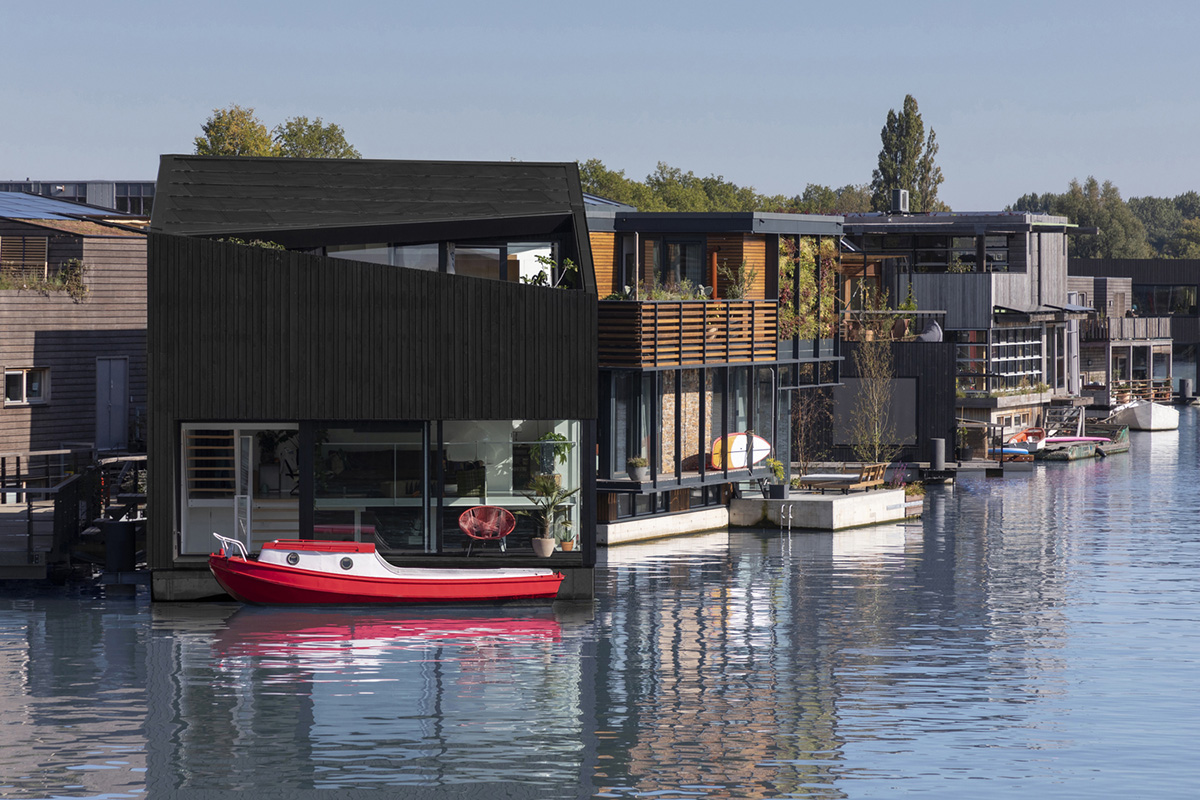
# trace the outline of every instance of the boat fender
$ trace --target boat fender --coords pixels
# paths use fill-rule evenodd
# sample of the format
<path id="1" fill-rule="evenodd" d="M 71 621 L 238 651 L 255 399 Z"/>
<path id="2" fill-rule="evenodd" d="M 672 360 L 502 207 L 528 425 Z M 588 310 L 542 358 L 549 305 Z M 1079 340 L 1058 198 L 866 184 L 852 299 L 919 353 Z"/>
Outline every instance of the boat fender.
<path id="1" fill-rule="evenodd" d="M 1107 456 L 1107 455 L 1104 451 L 1104 450 L 1098 447 L 1095 452 L 1096 452 L 1097 456 L 1103 458 Z"/>

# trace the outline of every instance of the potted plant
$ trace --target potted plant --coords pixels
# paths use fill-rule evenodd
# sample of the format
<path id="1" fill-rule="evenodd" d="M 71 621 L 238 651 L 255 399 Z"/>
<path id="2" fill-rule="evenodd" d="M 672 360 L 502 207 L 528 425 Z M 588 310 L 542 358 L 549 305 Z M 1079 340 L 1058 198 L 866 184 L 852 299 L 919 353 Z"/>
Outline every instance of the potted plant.
<path id="1" fill-rule="evenodd" d="M 627 470 L 630 478 L 635 481 L 642 482 L 648 479 L 648 461 L 644 457 L 638 456 L 627 459 Z"/>
<path id="2" fill-rule="evenodd" d="M 969 444 L 967 428 L 964 425 L 958 428 L 959 461 L 969 461 L 973 459 L 973 447 Z"/>
<path id="3" fill-rule="evenodd" d="M 765 462 L 767 466 L 773 473 L 773 480 L 768 486 L 768 499 L 787 499 L 789 495 L 789 486 L 786 481 L 786 472 L 783 464 L 779 460 L 772 458 L 768 458 Z"/>
<path id="4" fill-rule="evenodd" d="M 537 439 L 533 449 L 533 459 L 538 474 L 553 474 L 555 470 L 555 462 L 561 465 L 566 463 L 573 444 L 561 433 L 551 431 L 544 434 Z"/>
<path id="5" fill-rule="evenodd" d="M 572 522 L 568 519 L 561 519 L 555 531 L 555 537 L 561 550 L 565 552 L 569 552 L 573 550 L 575 545 L 575 536 L 572 527 Z"/>
<path id="6" fill-rule="evenodd" d="M 519 511 L 519 515 L 531 517 L 537 525 L 538 535 L 532 538 L 533 547 L 538 556 L 549 557 L 553 552 L 556 541 L 554 530 L 561 513 L 567 506 L 566 501 L 580 490 L 578 489 L 567 490 L 560 486 L 554 476 L 540 475 L 533 478 L 529 485 L 532 492 L 524 495 L 535 504 L 533 509 Z M 569 524 L 568 519 L 562 522 Z"/>

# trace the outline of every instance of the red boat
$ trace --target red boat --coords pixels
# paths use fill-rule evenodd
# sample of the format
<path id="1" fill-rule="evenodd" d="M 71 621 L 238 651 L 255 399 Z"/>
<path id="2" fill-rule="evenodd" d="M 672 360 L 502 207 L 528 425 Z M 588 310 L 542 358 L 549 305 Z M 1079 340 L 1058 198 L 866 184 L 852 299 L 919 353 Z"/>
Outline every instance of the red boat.
<path id="1" fill-rule="evenodd" d="M 564 575 L 553 570 L 518 568 L 471 569 L 405 568 L 390 565 L 377 553 L 373 543 L 308 540 L 277 540 L 264 544 L 258 558 L 249 557 L 243 542 L 213 533 L 222 548 L 209 556 L 209 568 L 225 591 L 240 602 L 261 604 L 384 604 L 476 602 L 555 598 Z"/>

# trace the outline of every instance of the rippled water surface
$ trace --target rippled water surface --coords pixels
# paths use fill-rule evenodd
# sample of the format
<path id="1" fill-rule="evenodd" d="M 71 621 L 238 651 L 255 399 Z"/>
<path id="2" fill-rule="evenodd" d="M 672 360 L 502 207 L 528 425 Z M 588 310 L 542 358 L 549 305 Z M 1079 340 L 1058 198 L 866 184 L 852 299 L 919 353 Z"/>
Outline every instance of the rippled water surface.
<path id="1" fill-rule="evenodd" d="M 107 599 L 82 591 L 50 593 L 7 587 L 0 599 L 0 797 L 176 795 L 191 790 L 295 797 L 312 789 L 390 790 L 401 796 L 737 798 L 750 797 L 1193 797 L 1200 793 L 1200 672 L 1200 504 L 1196 410 L 1186 410 L 1180 433 L 1133 434 L 1132 452 L 1093 462 L 1057 465 L 1003 480 L 965 476 L 956 487 L 930 489 L 922 523 L 827 534 L 736 531 L 613 549 L 597 576 L 599 599 L 589 608 L 528 609 L 503 618 L 483 609 L 308 611 Z"/>

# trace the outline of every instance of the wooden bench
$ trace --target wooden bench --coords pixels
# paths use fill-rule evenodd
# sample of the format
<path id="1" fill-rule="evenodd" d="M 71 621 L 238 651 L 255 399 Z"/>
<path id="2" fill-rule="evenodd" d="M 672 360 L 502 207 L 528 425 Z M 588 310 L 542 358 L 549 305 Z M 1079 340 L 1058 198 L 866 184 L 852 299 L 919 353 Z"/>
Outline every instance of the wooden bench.
<path id="1" fill-rule="evenodd" d="M 858 473 L 816 474 L 799 477 L 799 486 L 810 489 L 819 489 L 823 495 L 827 489 L 840 489 L 843 494 L 848 494 L 850 490 L 857 489 L 869 490 L 885 484 L 885 474 L 887 463 L 864 464 Z"/>

